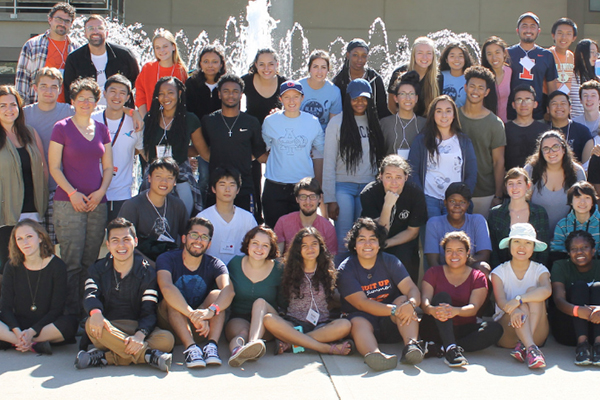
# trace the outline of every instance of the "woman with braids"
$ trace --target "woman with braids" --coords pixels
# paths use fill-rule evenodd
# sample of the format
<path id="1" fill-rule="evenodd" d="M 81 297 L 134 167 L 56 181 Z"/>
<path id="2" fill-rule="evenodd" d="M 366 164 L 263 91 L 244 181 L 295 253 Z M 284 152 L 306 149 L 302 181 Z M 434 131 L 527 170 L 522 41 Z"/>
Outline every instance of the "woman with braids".
<path id="1" fill-rule="evenodd" d="M 361 213 L 360 194 L 366 185 L 376 178 L 378 165 L 385 155 L 385 144 L 377 116 L 373 99 L 371 87 L 365 79 L 356 79 L 349 83 L 342 113 L 332 118 L 326 130 L 323 182 L 324 202 L 328 205 L 328 216 L 334 220 L 338 242 L 338 254 L 345 258 L 346 249 L 344 242 L 345 236 Z"/>
<path id="2" fill-rule="evenodd" d="M 350 355 L 354 349 L 354 344 L 350 339 L 339 343 L 332 343 L 343 339 L 350 334 L 351 323 L 345 319 L 331 319 L 328 303 L 332 299 L 335 287 L 337 272 L 334 267 L 331 255 L 328 251 L 321 235 L 313 226 L 301 230 L 297 233 L 288 252 L 282 279 L 282 294 L 288 306 L 283 318 L 272 307 L 263 319 L 265 327 L 276 339 L 275 355 L 292 351 L 297 352 L 307 348 L 326 354 L 339 355 Z"/>
<path id="3" fill-rule="evenodd" d="M 531 178 L 533 187 L 531 202 L 545 208 L 548 215 L 550 233 L 554 231 L 558 221 L 566 216 L 570 210 L 567 200 L 567 190 L 578 181 L 586 179 L 584 170 L 575 160 L 571 147 L 567 145 L 563 135 L 558 131 L 548 131 L 539 138 L 535 152 L 529 157 L 524 168 Z"/>
<path id="4" fill-rule="evenodd" d="M 163 77 L 156 84 L 150 109 L 145 118 L 144 139 L 144 149 L 149 163 L 156 158 L 173 157 L 179 166 L 180 172 L 176 187 L 177 194 L 185 204 L 188 215 L 196 214 L 202 210 L 201 196 L 189 162 L 187 158 L 198 154 L 205 159 L 209 159 L 209 151 L 200 129 L 200 121 L 196 115 L 187 111 L 186 106 L 185 88 L 182 82 L 174 77 Z M 190 139 L 194 146 L 190 148 Z"/>

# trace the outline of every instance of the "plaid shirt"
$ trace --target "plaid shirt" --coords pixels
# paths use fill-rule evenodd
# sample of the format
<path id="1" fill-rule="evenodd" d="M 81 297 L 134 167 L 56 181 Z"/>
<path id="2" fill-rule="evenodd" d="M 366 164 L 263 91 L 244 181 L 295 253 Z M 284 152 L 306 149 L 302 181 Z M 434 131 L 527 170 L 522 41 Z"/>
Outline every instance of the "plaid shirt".
<path id="1" fill-rule="evenodd" d="M 20 54 L 17 66 L 15 82 L 15 87 L 23 99 L 25 104 L 34 104 L 37 100 L 37 96 L 33 88 L 33 84 L 37 71 L 45 66 L 48 53 L 49 41 L 49 30 L 42 34 L 38 35 L 28 40 L 24 45 Z M 77 47 L 67 36 L 67 40 L 69 44 L 68 53 L 73 52 Z"/>

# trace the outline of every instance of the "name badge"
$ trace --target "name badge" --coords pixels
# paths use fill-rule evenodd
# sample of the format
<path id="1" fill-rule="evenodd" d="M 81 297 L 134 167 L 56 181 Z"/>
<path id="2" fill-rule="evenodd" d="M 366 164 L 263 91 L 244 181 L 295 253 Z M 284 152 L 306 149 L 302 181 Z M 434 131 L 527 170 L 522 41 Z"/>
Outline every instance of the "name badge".
<path id="1" fill-rule="evenodd" d="M 172 150 L 171 146 L 167 145 L 158 145 L 157 144 L 156 149 L 157 158 L 170 157 L 172 157 Z"/>
<path id="2" fill-rule="evenodd" d="M 530 58 L 528 56 L 524 56 L 526 57 L 521 58 L 520 63 L 523 67 L 529 71 L 531 71 L 534 66 L 535 66 L 535 62 Z"/>
<path id="3" fill-rule="evenodd" d="M 306 320 L 315 326 L 317 326 L 319 320 L 320 314 L 319 312 L 311 308 L 308 312 L 307 315 Z"/>
<path id="4" fill-rule="evenodd" d="M 169 242 L 174 243 L 174 240 L 171 238 L 163 234 L 162 234 L 156 239 L 160 242 Z"/>
<path id="5" fill-rule="evenodd" d="M 233 243 L 224 241 L 221 243 L 220 252 L 223 254 L 234 254 L 234 247 Z"/>
<path id="6" fill-rule="evenodd" d="M 118 168 L 119 167 L 115 166 L 113 168 L 113 176 L 117 176 L 116 175 L 118 172 Z"/>
<path id="7" fill-rule="evenodd" d="M 569 95 L 570 91 L 570 90 L 567 86 L 566 84 L 562 84 L 559 88 L 558 90 L 565 94 Z"/>
<path id="8" fill-rule="evenodd" d="M 407 160 L 409 155 L 410 150 L 408 149 L 397 149 L 397 155 L 401 156 L 403 159 Z"/>

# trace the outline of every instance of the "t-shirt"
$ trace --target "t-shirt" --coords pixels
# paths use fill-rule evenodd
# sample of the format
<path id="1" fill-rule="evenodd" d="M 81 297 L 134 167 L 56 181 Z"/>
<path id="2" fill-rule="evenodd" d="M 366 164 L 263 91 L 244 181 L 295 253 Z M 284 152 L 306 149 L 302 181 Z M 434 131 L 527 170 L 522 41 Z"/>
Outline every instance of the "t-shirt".
<path id="1" fill-rule="evenodd" d="M 542 134 L 548 130 L 548 126 L 541 122 L 533 120 L 533 123 L 525 127 L 517 125 L 514 121 L 510 121 L 505 124 L 506 145 L 505 152 L 505 170 L 507 171 L 515 167 L 523 167 L 526 163 L 527 158 L 535 152 L 537 140 Z"/>
<path id="2" fill-rule="evenodd" d="M 502 81 L 500 84 L 496 84 L 497 108 L 497 112 L 496 114 L 505 124 L 508 120 L 507 115 L 507 108 L 511 90 L 511 80 L 512 70 L 509 66 L 505 65 L 503 66 L 504 76 Z"/>
<path id="3" fill-rule="evenodd" d="M 49 44 L 47 49 L 48 49 L 46 60 L 45 67 L 51 67 L 59 69 L 64 76 L 64 70 L 66 59 L 69 53 L 69 42 L 65 40 L 60 41 L 52 39 L 48 37 Z M 65 103 L 65 94 L 62 90 L 58 97 L 57 102 L 61 103 Z"/>
<path id="4" fill-rule="evenodd" d="M 338 268 L 338 279 L 337 283 L 341 298 L 341 311 L 344 313 L 350 313 L 359 311 L 347 301 L 345 297 L 363 291 L 368 298 L 386 304 L 390 304 L 401 294 L 398 288 L 399 283 L 409 276 L 403 264 L 394 256 L 386 253 L 380 252 L 377 256 L 375 264 L 371 269 L 365 269 L 360 263 L 356 255 L 352 255 L 344 260 Z"/>
<path id="5" fill-rule="evenodd" d="M 296 211 L 285 215 L 279 218 L 274 228 L 274 231 L 277 236 L 278 243 L 284 243 L 286 253 L 291 245 L 294 237 L 303 227 L 300 217 L 300 211 Z M 333 254 L 337 254 L 338 244 L 335 229 L 331 222 L 327 219 L 319 215 L 317 215 L 312 225 L 323 237 L 328 250 Z"/>
<path id="6" fill-rule="evenodd" d="M 588 283 L 600 282 L 600 260 L 596 259 L 592 260 L 592 266 L 590 270 L 586 272 L 580 272 L 577 267 L 572 263 L 570 259 L 563 259 L 555 262 L 552 267 L 551 282 L 559 282 L 564 284 L 567 291 L 576 281 L 582 281 Z"/>
<path id="7" fill-rule="evenodd" d="M 110 138 L 106 126 L 95 121 L 95 134 L 92 140 L 87 140 L 74 124 L 70 117 L 57 122 L 52 131 L 51 140 L 63 146 L 62 153 L 62 168 L 64 176 L 71 185 L 81 193 L 87 196 L 101 187 L 102 181 L 102 174 L 99 166 L 102 158 L 105 152 L 105 145 L 110 143 Z M 61 188 L 57 187 L 54 201 L 70 201 L 67 193 Z M 104 196 L 101 202 L 106 202 L 106 196 Z"/>
<path id="8" fill-rule="evenodd" d="M 296 118 L 290 118 L 284 115 L 284 111 L 279 111 L 265 118 L 262 128 L 263 139 L 270 152 L 266 165 L 265 178 L 277 182 L 289 184 L 294 184 L 306 177 L 314 177 L 312 158 L 323 158 L 324 142 L 324 135 L 319 122 L 313 115 L 303 112 Z"/>
<path id="9" fill-rule="evenodd" d="M 586 126 L 576 122 L 569 120 L 569 122 L 566 126 L 559 128 L 555 126 L 551 125 L 547 128 L 548 130 L 553 129 L 561 131 L 565 137 L 567 142 L 572 149 L 577 160 L 581 160 L 584 147 L 589 140 L 593 138 L 589 130 Z"/>
<path id="10" fill-rule="evenodd" d="M 429 219 L 426 226 L 426 235 L 424 249 L 424 254 L 432 254 L 439 253 L 440 264 L 445 262 L 445 253 L 443 247 L 439 244 L 447 232 L 464 231 L 469 237 L 471 241 L 471 254 L 473 255 L 482 250 L 492 250 L 491 242 L 487 222 L 485 218 L 479 214 L 465 214 L 465 221 L 462 227 L 458 228 L 453 227 L 448 221 L 447 215 L 436 216 Z"/>
<path id="11" fill-rule="evenodd" d="M 596 119 L 597 120 L 588 121 L 585 119 L 585 115 L 580 115 L 578 116 L 573 118 L 573 121 L 584 125 L 587 127 L 593 137 L 598 135 L 598 130 L 600 122 L 600 118 Z M 28 120 L 27 119 L 27 123 L 31 125 Z"/>
<path id="12" fill-rule="evenodd" d="M 188 219 L 186 209 L 183 201 L 173 195 L 169 194 L 165 199 L 165 204 L 160 207 L 154 207 L 147 197 L 148 189 L 125 202 L 120 209 L 119 216 L 124 218 L 133 223 L 136 228 L 138 236 L 145 237 L 156 240 L 162 235 L 172 238 L 178 244 L 180 236 L 186 233 L 185 230 Z"/>
<path id="13" fill-rule="evenodd" d="M 190 270 L 184 265 L 182 255 L 183 250 L 173 250 L 160 255 L 156 261 L 156 267 L 157 271 L 165 270 L 171 273 L 173 283 L 179 290 L 185 299 L 188 305 L 193 308 L 198 308 L 206 298 L 210 291 L 217 287 L 216 282 L 216 278 L 224 274 L 228 274 L 228 270 L 223 262 L 209 255 L 204 254 L 198 268 L 194 271 Z"/>
<path id="14" fill-rule="evenodd" d="M 32 127 L 37 131 L 43 146 L 45 159 L 48 160 L 48 150 L 52 132 L 55 124 L 59 121 L 74 115 L 74 110 L 70 104 L 60 103 L 60 102 L 56 104 L 54 109 L 50 111 L 43 111 L 39 109 L 38 103 L 28 105 L 23 108 L 23 110 L 27 124 Z M 48 187 L 51 192 L 56 189 L 56 183 L 51 175 L 48 176 Z"/>
<path id="15" fill-rule="evenodd" d="M 225 221 L 218 212 L 215 204 L 197 214 L 197 217 L 202 217 L 211 221 L 214 227 L 211 244 L 206 253 L 221 260 L 227 264 L 234 256 L 243 254 L 241 251 L 241 245 L 244 237 L 248 231 L 258 225 L 252 213 L 241 208 L 234 206 L 234 215 L 230 222 Z"/>
<path id="16" fill-rule="evenodd" d="M 149 159 L 152 160 L 157 158 L 156 145 L 166 145 L 172 148 L 172 156 L 177 163 L 181 164 L 188 160 L 188 150 L 192 133 L 201 127 L 200 121 L 196 115 L 186 111 L 186 132 L 174 132 L 171 125 L 169 130 L 165 130 L 158 125 L 155 132 L 151 133 L 151 146 L 149 150 Z M 147 118 L 149 114 L 147 114 L 145 122 L 148 122 Z"/>
<path id="17" fill-rule="evenodd" d="M 301 111 L 309 113 L 315 116 L 319 121 L 323 130 L 325 130 L 330 119 L 330 114 L 338 114 L 342 112 L 342 101 L 340 89 L 327 79 L 324 83 L 324 86 L 318 90 L 312 89 L 308 83 L 308 78 L 304 78 L 299 81 L 301 83 L 304 93 L 304 98 L 301 105 Z"/>
<path id="18" fill-rule="evenodd" d="M 558 78 L 558 75 L 553 55 L 550 51 L 536 45 L 531 51 L 525 52 L 518 43 L 508 48 L 508 52 L 511 59 L 512 73 L 511 86 L 511 90 L 522 84 L 530 85 L 535 89 L 538 106 L 534 109 L 533 118 L 537 120 L 543 119 L 545 111 L 545 106 L 543 100 L 543 84 L 545 79 L 548 83 Z M 509 100 L 507 113 L 509 121 L 516 118 L 516 112 L 512 106 L 512 95 Z M 519 61 L 527 55 L 535 64 L 530 70 L 521 65 Z"/>
<path id="19" fill-rule="evenodd" d="M 465 104 L 466 100 L 466 95 L 465 88 L 466 80 L 463 74 L 457 77 L 453 76 L 449 70 L 445 71 L 441 71 L 443 78 L 443 88 L 441 88 L 441 94 L 447 95 L 451 97 L 455 102 L 457 107 L 461 107 Z"/>
<path id="20" fill-rule="evenodd" d="M 477 161 L 477 182 L 473 193 L 473 197 L 482 197 L 494 195 L 496 190 L 493 165 L 492 150 L 501 147 L 506 146 L 506 139 L 503 122 L 497 116 L 491 112 L 485 117 L 478 119 L 472 119 L 466 116 L 460 108 L 459 111 L 459 117 L 462 130 L 471 140 L 473 144 Z"/>
<path id="21" fill-rule="evenodd" d="M 258 282 L 252 282 L 244 273 L 242 269 L 242 262 L 243 256 L 236 256 L 231 259 L 227 266 L 232 284 L 235 291 L 235 296 L 231 304 L 231 310 L 237 314 L 251 314 L 253 304 L 259 297 L 263 299 L 274 308 L 278 309 L 278 301 L 279 289 L 283 272 L 283 265 L 278 261 L 276 261 L 269 275 L 264 279 Z"/>
<path id="22" fill-rule="evenodd" d="M 393 154 L 397 154 L 401 156 L 405 159 L 408 159 L 410 146 L 415 138 L 425 126 L 426 119 L 420 116 L 415 116 L 411 119 L 402 119 L 396 114 L 384 118 L 380 120 L 380 124 L 386 145 L 386 155 Z"/>
<path id="23" fill-rule="evenodd" d="M 485 275 L 480 271 L 476 269 L 472 269 L 464 282 L 457 286 L 450 283 L 445 275 L 443 266 L 433 266 L 426 271 L 423 280 L 431 285 L 434 290 L 434 295 L 441 292 L 449 293 L 451 300 L 451 305 L 455 307 L 462 307 L 470 304 L 470 298 L 472 293 L 475 289 L 484 288 L 488 289 L 488 284 Z M 472 324 L 476 323 L 476 316 L 466 317 L 457 316 L 452 319 L 454 325 Z"/>
<path id="24" fill-rule="evenodd" d="M 210 149 L 209 171 L 211 172 L 221 165 L 229 165 L 235 168 L 240 172 L 242 181 L 241 187 L 253 189 L 252 166 L 252 157 L 257 158 L 266 152 L 266 147 L 262 137 L 260 124 L 256 118 L 241 111 L 238 117 L 223 117 L 221 111 L 219 110 L 202 118 L 202 133 Z M 232 134 L 228 134 L 230 127 Z"/>
<path id="25" fill-rule="evenodd" d="M 102 55 L 98 55 L 90 54 L 92 63 L 94 64 L 96 71 L 96 80 L 100 88 L 104 88 L 107 79 L 106 72 L 106 68 L 108 60 L 108 55 L 106 51 Z M 102 92 L 100 100 L 97 103 L 101 105 L 106 105 L 106 100 Z"/>
<path id="26" fill-rule="evenodd" d="M 427 152 L 425 156 L 427 157 L 427 173 L 425 177 L 424 188 L 424 193 L 429 196 L 438 199 L 444 199 L 446 190 L 452 182 L 461 182 L 464 159 L 458 136 L 455 135 L 450 138 L 441 141 L 437 139 L 439 153 L 433 155 L 433 157 Z"/>
<path id="27" fill-rule="evenodd" d="M 273 109 L 281 109 L 282 105 L 280 99 L 280 86 L 287 80 L 284 77 L 277 75 L 277 88 L 271 96 L 267 98 L 263 97 L 256 89 L 253 82 L 254 74 L 246 74 L 241 77 L 245 84 L 244 95 L 246 98 L 246 112 L 250 115 L 258 119 L 261 124 Z"/>
<path id="28" fill-rule="evenodd" d="M 109 201 L 120 201 L 130 199 L 132 192 L 132 181 L 135 151 L 138 150 L 143 151 L 143 131 L 135 131 L 134 127 L 133 120 L 130 116 L 123 114 L 123 119 L 113 120 L 104 117 L 104 111 L 97 111 L 92 114 L 92 119 L 103 124 L 106 120 L 112 145 L 113 159 L 113 177 L 106 193 L 106 196 Z M 115 137 L 118 131 L 117 141 Z"/>
<path id="29" fill-rule="evenodd" d="M 138 108 L 145 104 L 149 111 L 152 102 L 152 98 L 156 84 L 160 78 L 167 76 L 173 76 L 177 78 L 182 82 L 186 83 L 188 76 L 184 68 L 180 64 L 175 64 L 170 67 L 161 67 L 158 61 L 150 61 L 143 66 L 135 82 L 135 106 Z"/>

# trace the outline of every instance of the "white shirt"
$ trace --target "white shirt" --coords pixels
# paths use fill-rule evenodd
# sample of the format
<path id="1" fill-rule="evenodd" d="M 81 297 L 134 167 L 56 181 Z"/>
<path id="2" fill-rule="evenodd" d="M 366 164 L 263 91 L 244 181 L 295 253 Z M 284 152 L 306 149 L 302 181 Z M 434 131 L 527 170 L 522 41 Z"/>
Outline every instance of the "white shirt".
<path id="1" fill-rule="evenodd" d="M 107 65 L 108 57 L 106 51 L 103 55 L 97 56 L 91 53 L 91 59 L 96 69 L 96 80 L 100 88 L 103 89 L 107 79 L 105 71 Z M 102 105 L 106 105 L 106 101 L 102 93 L 100 100 L 96 104 Z"/>

